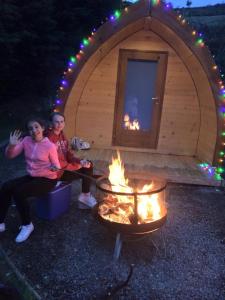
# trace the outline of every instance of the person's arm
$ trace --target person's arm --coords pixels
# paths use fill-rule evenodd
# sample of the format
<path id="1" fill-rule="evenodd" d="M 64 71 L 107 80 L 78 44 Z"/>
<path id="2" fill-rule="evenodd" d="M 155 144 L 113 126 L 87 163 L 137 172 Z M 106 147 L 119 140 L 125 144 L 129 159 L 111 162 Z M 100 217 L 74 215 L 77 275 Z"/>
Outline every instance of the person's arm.
<path id="1" fill-rule="evenodd" d="M 61 134 L 61 138 L 64 142 L 65 147 L 65 151 L 64 153 L 67 164 L 67 166 L 63 168 L 65 168 L 65 170 L 74 171 L 72 170 L 77 170 L 81 168 L 80 159 L 74 156 L 73 152 L 71 151 L 69 147 L 69 143 L 63 132 Z"/>
<path id="2" fill-rule="evenodd" d="M 67 161 L 72 164 L 80 164 L 80 159 L 76 157 L 73 153 L 73 152 L 68 149 L 67 152 Z"/>
<path id="3" fill-rule="evenodd" d="M 59 162 L 57 150 L 55 144 L 52 143 L 52 146 L 49 153 L 49 158 L 52 165 L 52 166 L 57 168 L 60 169 L 61 167 Z"/>
<path id="4" fill-rule="evenodd" d="M 77 167 L 77 169 L 82 168 L 80 167 L 86 168 L 90 168 L 91 166 L 91 162 L 85 159 L 80 159 L 76 157 L 75 156 L 72 151 L 68 150 L 67 153 L 67 161 L 69 162 L 69 166 L 70 165 Z"/>
<path id="5" fill-rule="evenodd" d="M 24 147 L 23 140 L 21 140 L 21 132 L 19 130 L 15 130 L 15 131 L 10 133 L 9 143 L 7 147 L 6 148 L 5 153 L 6 157 L 10 159 L 14 158 L 23 152 Z"/>

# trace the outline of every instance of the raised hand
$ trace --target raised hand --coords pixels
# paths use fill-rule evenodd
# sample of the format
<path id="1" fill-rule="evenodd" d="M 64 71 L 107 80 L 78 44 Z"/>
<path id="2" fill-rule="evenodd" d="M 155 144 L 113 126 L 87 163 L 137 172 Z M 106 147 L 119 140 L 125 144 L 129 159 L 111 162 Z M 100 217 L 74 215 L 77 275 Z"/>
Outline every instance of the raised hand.
<path id="1" fill-rule="evenodd" d="M 15 131 L 10 133 L 9 144 L 13 146 L 17 145 L 21 140 L 21 134 L 22 134 L 20 130 L 15 130 Z"/>

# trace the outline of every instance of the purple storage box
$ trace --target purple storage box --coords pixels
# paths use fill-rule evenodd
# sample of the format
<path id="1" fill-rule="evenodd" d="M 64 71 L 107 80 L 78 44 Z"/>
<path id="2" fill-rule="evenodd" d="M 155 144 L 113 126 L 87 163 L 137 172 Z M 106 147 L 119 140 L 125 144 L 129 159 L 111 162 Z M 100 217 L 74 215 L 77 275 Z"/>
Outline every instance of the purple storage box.
<path id="1" fill-rule="evenodd" d="M 41 197 L 35 199 L 36 209 L 36 213 L 39 218 L 48 220 L 52 220 L 56 218 L 68 210 L 71 197 L 71 184 L 65 183 L 61 183 L 59 186 L 55 187 L 52 191 L 45 195 Z"/>

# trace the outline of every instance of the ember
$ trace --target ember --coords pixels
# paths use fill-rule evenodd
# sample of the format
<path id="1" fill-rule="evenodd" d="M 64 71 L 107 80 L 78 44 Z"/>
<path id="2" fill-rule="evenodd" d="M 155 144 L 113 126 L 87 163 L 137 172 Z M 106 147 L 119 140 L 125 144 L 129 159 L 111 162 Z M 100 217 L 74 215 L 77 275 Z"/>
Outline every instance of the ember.
<path id="1" fill-rule="evenodd" d="M 108 221 L 124 224 L 146 224 L 160 219 L 166 215 L 166 209 L 164 203 L 164 189 L 165 187 L 156 182 L 151 181 L 150 183 L 140 187 L 134 181 L 131 185 L 125 175 L 125 169 L 118 152 L 117 154 L 117 158 L 112 157 L 112 163 L 109 167 L 108 183 L 104 182 L 102 185 L 102 190 L 106 192 L 99 206 L 98 211 L 102 218 Z"/>

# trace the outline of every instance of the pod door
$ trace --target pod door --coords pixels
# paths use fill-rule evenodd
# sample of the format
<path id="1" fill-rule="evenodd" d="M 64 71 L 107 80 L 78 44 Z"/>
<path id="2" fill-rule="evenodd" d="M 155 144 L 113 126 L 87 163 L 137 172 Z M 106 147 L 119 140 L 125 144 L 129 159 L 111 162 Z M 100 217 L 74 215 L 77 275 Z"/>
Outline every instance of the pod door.
<path id="1" fill-rule="evenodd" d="M 115 146 L 120 146 L 144 148 L 156 148 L 160 126 L 161 112 L 162 108 L 168 56 L 168 52 L 135 51 L 137 50 L 120 50 L 119 57 L 116 97 L 114 115 L 114 120 L 112 144 Z"/>

